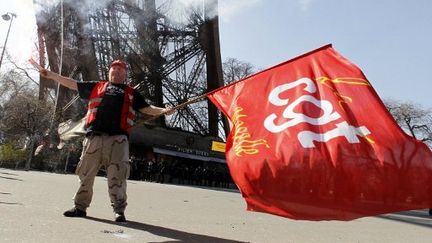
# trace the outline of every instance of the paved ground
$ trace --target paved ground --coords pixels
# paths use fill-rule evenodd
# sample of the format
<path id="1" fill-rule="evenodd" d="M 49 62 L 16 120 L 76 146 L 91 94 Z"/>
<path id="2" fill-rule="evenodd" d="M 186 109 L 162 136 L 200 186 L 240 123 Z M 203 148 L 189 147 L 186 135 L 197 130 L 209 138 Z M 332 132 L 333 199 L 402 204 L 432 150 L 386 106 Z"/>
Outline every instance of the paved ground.
<path id="1" fill-rule="evenodd" d="M 64 210 L 71 208 L 73 195 L 77 186 L 77 176 L 28 171 L 19 171 L 0 169 L 0 242 L 164 242 L 219 242 L 223 243 L 236 242 L 359 242 L 432 242 L 432 221 L 425 210 L 412 211 L 359 219 L 349 222 L 326 221 L 322 222 L 297 221 L 260 213 L 245 212 L 245 205 L 239 193 L 201 188 L 132 181 L 128 183 L 129 205 L 126 213 L 129 223 L 116 223 L 112 221 L 112 214 L 107 193 L 106 178 L 98 177 L 95 182 L 94 199 L 89 209 L 87 218 L 68 218 L 61 216 Z"/>

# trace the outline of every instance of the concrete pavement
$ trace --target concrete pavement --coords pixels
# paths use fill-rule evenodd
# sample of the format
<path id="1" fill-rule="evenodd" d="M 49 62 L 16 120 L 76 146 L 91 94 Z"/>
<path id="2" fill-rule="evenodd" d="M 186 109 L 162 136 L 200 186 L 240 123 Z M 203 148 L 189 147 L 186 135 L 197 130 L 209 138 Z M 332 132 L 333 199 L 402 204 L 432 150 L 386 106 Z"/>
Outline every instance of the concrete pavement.
<path id="1" fill-rule="evenodd" d="M 328 221 L 319 222 L 297 221 L 260 213 L 247 212 L 241 195 L 237 192 L 187 186 L 181 186 L 134 181 L 128 181 L 129 204 L 126 213 L 128 223 L 115 223 L 107 192 L 107 180 L 103 177 L 97 177 L 94 189 L 94 198 L 86 218 L 67 218 L 62 216 L 62 212 L 72 207 L 73 203 L 72 198 L 78 186 L 78 176 L 29 171 L 17 171 L 0 168 L 0 242 L 172 242 L 219 242 L 223 243 L 238 242 L 388 242 L 432 242 L 432 220 L 425 210 L 419 210 L 364 218 L 348 222 Z"/>

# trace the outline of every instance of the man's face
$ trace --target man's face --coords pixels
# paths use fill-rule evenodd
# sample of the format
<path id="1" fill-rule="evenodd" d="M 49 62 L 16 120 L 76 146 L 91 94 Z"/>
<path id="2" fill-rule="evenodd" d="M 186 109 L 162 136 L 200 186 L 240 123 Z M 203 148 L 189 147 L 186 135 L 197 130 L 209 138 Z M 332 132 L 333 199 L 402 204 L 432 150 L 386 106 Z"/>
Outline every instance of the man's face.
<path id="1" fill-rule="evenodd" d="M 126 69 L 125 69 L 119 65 L 112 65 L 109 71 L 109 81 L 113 83 L 118 83 L 120 84 L 125 83 L 126 79 Z"/>

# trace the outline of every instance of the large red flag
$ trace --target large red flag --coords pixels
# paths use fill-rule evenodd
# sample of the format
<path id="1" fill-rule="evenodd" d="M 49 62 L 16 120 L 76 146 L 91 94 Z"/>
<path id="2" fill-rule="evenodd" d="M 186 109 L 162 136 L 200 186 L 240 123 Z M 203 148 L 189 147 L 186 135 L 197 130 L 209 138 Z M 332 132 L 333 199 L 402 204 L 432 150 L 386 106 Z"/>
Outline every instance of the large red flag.
<path id="1" fill-rule="evenodd" d="M 247 203 L 247 210 L 269 213 L 295 219 L 320 220 L 350 220 L 361 217 L 399 211 L 432 207 L 432 152 L 426 145 L 406 135 L 396 123 L 385 107 L 360 69 L 333 49 L 330 44 L 212 92 L 208 97 L 229 118 L 232 130 L 227 140 L 226 156 L 231 174 Z"/>

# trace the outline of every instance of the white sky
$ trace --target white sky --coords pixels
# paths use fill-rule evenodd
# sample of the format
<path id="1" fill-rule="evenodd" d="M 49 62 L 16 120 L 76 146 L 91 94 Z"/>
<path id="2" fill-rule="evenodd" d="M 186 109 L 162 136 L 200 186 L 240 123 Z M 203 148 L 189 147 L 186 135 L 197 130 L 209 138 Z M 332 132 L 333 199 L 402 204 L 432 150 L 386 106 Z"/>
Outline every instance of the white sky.
<path id="1" fill-rule="evenodd" d="M 426 0 L 407 1 L 381 0 L 367 0 L 357 1 L 335 0 L 219 0 L 221 50 L 223 59 L 230 57 L 249 62 L 258 68 L 267 68 L 328 43 L 333 43 L 334 48 L 361 68 L 378 93 L 383 98 L 390 98 L 417 103 L 426 107 L 432 108 L 432 75 L 428 74 L 432 67 L 432 1 Z M 19 15 L 13 22 L 7 49 L 14 57 L 26 61 L 36 39 L 35 15 L 32 0 L 0 0 L 0 13 L 13 12 Z M 0 48 L 3 46 L 9 22 L 0 18 Z"/>
<path id="2" fill-rule="evenodd" d="M 36 40 L 36 23 L 34 9 L 32 0 L 0 0 L 0 15 L 10 12 L 14 13 L 18 16 L 13 19 L 7 45 L 7 51 L 15 58 L 24 58 L 29 56 L 34 48 Z M 8 28 L 9 28 L 10 21 L 6 21 L 0 18 L 0 42 L 1 50 L 3 50 L 4 43 Z M 4 63 L 5 59 L 3 59 Z"/>

